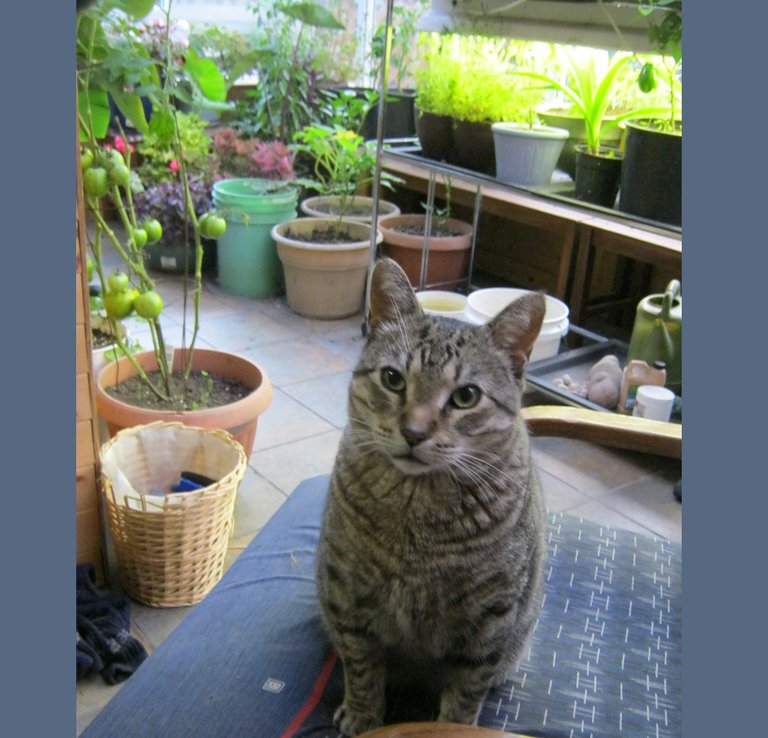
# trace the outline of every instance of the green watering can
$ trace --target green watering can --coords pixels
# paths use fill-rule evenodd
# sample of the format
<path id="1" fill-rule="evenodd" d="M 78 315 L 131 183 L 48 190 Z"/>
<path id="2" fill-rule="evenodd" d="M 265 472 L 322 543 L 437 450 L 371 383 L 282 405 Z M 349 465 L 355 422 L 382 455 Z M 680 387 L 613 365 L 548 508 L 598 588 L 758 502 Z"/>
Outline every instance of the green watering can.
<path id="1" fill-rule="evenodd" d="M 681 287 L 679 280 L 673 279 L 669 283 L 664 294 L 656 294 L 645 297 L 637 306 L 635 321 L 628 351 L 627 361 L 634 359 L 644 360 L 650 365 L 659 360 L 666 364 L 667 379 L 666 386 L 677 394 L 682 395 L 682 299 L 679 294 Z"/>

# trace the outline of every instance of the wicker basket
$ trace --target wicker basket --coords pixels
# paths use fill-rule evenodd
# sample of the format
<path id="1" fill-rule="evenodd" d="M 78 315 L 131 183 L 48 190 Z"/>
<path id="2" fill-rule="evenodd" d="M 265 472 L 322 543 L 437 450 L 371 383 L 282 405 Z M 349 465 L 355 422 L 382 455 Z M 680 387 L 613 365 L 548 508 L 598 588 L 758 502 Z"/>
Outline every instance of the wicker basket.
<path id="1" fill-rule="evenodd" d="M 193 427 L 178 423 L 159 422 L 124 429 L 101 447 L 101 479 L 107 519 L 114 544 L 120 578 L 126 593 L 138 602 L 155 607 L 189 606 L 199 602 L 223 575 L 225 557 L 233 525 L 234 505 L 238 486 L 245 473 L 247 460 L 242 446 L 225 431 Z M 181 471 L 191 471 L 219 481 L 200 490 L 173 493 L 168 490 L 179 481 Z"/>

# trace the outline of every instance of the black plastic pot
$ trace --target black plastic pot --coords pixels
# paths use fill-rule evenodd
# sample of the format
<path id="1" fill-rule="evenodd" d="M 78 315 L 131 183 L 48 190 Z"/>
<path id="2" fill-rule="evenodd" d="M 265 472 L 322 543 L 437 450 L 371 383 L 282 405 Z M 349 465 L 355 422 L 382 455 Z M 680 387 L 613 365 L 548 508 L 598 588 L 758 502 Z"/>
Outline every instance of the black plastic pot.
<path id="1" fill-rule="evenodd" d="M 463 168 L 494 176 L 496 172 L 496 165 L 494 141 L 491 122 L 469 122 L 457 119 L 453 123 L 453 146 L 448 161 Z"/>
<path id="2" fill-rule="evenodd" d="M 666 132 L 649 127 L 646 121 L 632 121 L 626 123 L 626 134 L 619 209 L 624 212 L 657 221 L 674 225 L 681 225 L 682 177 L 682 132 Z"/>
<path id="3" fill-rule="evenodd" d="M 621 178 L 623 156 L 619 150 L 608 147 L 600 147 L 598 154 L 592 154 L 588 152 L 586 145 L 579 144 L 575 148 L 575 199 L 611 208 L 615 205 Z"/>
<path id="4" fill-rule="evenodd" d="M 415 109 L 416 128 L 423 156 L 438 161 L 449 161 L 453 144 L 453 120 L 448 116 Z"/>
<path id="5" fill-rule="evenodd" d="M 416 128 L 414 108 L 415 91 L 389 91 L 387 95 L 384 122 L 383 135 L 384 139 L 399 138 L 408 138 L 416 136 Z M 366 140 L 375 139 L 377 134 L 378 116 L 378 103 L 371 108 L 366 118 L 361 133 Z"/>

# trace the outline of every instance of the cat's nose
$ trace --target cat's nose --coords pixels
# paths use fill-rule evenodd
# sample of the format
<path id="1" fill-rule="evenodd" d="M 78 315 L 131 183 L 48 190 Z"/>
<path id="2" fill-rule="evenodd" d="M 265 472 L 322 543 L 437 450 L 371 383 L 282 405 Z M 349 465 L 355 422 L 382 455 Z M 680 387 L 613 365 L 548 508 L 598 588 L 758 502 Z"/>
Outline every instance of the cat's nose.
<path id="1" fill-rule="evenodd" d="M 428 437 L 428 433 L 425 431 L 417 430 L 409 428 L 402 428 L 401 432 L 409 446 L 413 447 L 416 446 L 422 442 Z"/>

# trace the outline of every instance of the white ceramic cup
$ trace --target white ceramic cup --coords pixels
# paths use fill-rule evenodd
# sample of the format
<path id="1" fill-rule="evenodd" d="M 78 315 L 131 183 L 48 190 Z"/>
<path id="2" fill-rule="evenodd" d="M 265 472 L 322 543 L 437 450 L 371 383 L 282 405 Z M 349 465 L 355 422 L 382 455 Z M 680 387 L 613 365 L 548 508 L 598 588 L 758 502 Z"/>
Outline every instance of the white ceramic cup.
<path id="1" fill-rule="evenodd" d="M 637 390 L 633 415 L 649 419 L 665 421 L 669 421 L 672 411 L 675 398 L 675 394 L 667 388 L 655 385 L 640 385 Z"/>

